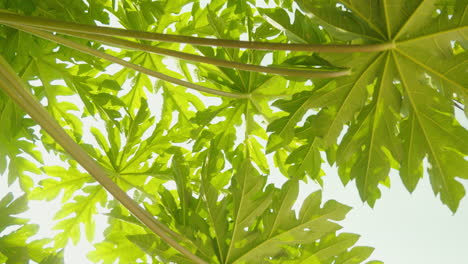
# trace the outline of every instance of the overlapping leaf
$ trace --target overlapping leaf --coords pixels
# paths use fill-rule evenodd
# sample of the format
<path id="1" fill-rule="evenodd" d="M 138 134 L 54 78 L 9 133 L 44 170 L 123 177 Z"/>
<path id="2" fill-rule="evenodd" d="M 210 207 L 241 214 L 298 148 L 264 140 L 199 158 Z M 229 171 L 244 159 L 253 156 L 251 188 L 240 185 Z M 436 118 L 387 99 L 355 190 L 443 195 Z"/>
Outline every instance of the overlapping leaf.
<path id="1" fill-rule="evenodd" d="M 41 185 L 32 190 L 30 197 L 32 199 L 49 201 L 56 198 L 61 194 L 63 206 L 54 217 L 58 221 L 54 228 L 58 230 L 62 230 L 55 238 L 55 248 L 62 248 L 68 243 L 69 238 L 76 244 L 81 237 L 81 225 L 84 224 L 86 236 L 87 240 L 93 240 L 95 229 L 95 223 L 92 219 L 96 212 L 98 203 L 102 205 L 106 197 L 106 195 L 101 186 L 88 186 L 92 179 L 90 175 L 86 173 L 80 172 L 77 168 L 73 167 L 66 169 L 60 166 L 46 166 L 43 171 L 49 176 L 40 182 Z M 80 191 L 84 191 L 84 195 L 77 195 Z"/>
<path id="2" fill-rule="evenodd" d="M 251 263 L 255 262 L 276 263 L 283 260 L 287 263 L 307 263 L 312 260 L 317 261 L 309 263 L 329 263 L 354 259 L 358 264 L 368 258 L 373 249 L 362 247 L 351 248 L 358 239 L 358 235 L 348 234 L 335 235 L 340 228 L 335 222 L 343 219 L 350 208 L 334 201 L 328 201 L 321 207 L 321 192 L 312 193 L 304 202 L 298 216 L 292 208 L 296 201 L 299 187 L 297 180 L 290 180 L 280 189 L 266 183 L 267 177 L 258 173 L 249 160 L 237 155 L 234 160 L 235 173 L 228 187 L 220 188 L 217 182 L 216 174 L 209 171 L 217 167 L 209 167 L 209 160 L 217 157 L 208 156 L 202 170 L 200 191 L 188 182 L 189 171 L 183 160 L 173 159 L 174 173 L 177 191 L 171 191 L 160 189 L 159 194 L 163 200 L 163 204 L 159 206 L 148 204 L 148 208 L 157 215 L 159 219 L 163 219 L 187 238 L 187 246 L 195 246 L 199 255 L 211 263 Z M 184 256 L 177 254 L 170 254 L 166 245 L 159 243 L 157 238 L 151 234 L 128 235 L 128 239 L 149 255 L 168 262 L 183 263 L 191 263 Z M 94 256 L 104 257 L 105 253 L 99 244 Z M 135 224 L 133 219 L 115 214 L 117 218 Z M 114 256 L 121 254 L 116 252 Z"/>
<path id="3" fill-rule="evenodd" d="M 352 75 L 331 80 L 315 80 L 311 82 L 184 61 L 178 61 L 179 71 L 162 56 L 138 51 L 112 50 L 93 41 L 72 39 L 78 42 L 152 70 L 218 90 L 250 95 L 243 99 L 213 99 L 166 82 L 153 80 L 144 74 L 125 68 L 108 75 L 104 70 L 113 71 L 108 62 L 5 27 L 0 28 L 0 51 L 23 79 L 41 81 L 31 89 L 63 127 L 104 167 L 121 188 L 142 204 L 163 223 L 179 234 L 170 233 L 185 247 L 210 263 L 362 263 L 373 251 L 366 247 L 352 247 L 359 236 L 351 234 L 335 234 L 340 227 L 334 222 L 342 219 L 350 208 L 330 200 L 321 206 L 320 192 L 313 193 L 305 200 L 298 215 L 292 208 L 298 193 L 298 181 L 306 175 L 320 182 L 322 151 L 326 151 L 328 162 L 338 164 L 343 183 L 355 179 L 362 198 L 372 204 L 379 198 L 378 183 L 388 184 L 389 168 L 398 168 L 406 187 L 412 191 L 421 177 L 423 160 L 427 157 L 434 192 L 454 211 L 465 192 L 456 178 L 467 178 L 468 132 L 454 120 L 453 101 L 466 102 L 468 81 L 466 73 L 467 61 L 467 9 L 463 1 L 403 1 L 337 0 L 297 1 L 300 9 L 292 8 L 292 1 L 274 1 L 284 6 L 274 9 L 256 9 L 254 1 L 211 1 L 206 5 L 192 0 L 162 1 L 70 1 L 51 0 L 30 3 L 0 0 L 0 7 L 18 13 L 92 24 L 97 21 L 109 24 L 109 11 L 124 28 L 148 31 L 230 39 L 325 44 L 365 44 L 388 43 L 386 51 L 345 54 L 314 54 L 279 51 L 272 52 L 151 42 L 150 44 L 214 58 L 260 65 L 295 66 L 319 68 L 340 67 L 352 69 Z M 91 179 L 70 160 L 71 168 L 44 167 L 43 171 L 55 178 L 43 180 L 31 193 L 32 198 L 50 200 L 62 193 L 65 204 L 56 217 L 61 232 L 55 239 L 57 248 L 79 239 L 82 223 L 88 239 L 93 238 L 96 206 L 108 201 L 101 187 L 89 184 Z M 106 237 L 89 256 L 92 261 L 108 263 L 158 262 L 191 263 L 188 259 L 150 233 L 124 209 L 112 202 L 106 205 L 112 210 Z M 4 97 L 0 95 L 0 172 L 4 171 L 9 157 L 10 184 L 19 176 L 26 191 L 32 185 L 25 172 L 40 172 L 20 154 L 26 153 L 41 161 L 33 143 L 38 138 L 30 129 L 33 124 Z M 264 149 L 273 153 L 276 166 L 291 179 L 280 188 L 265 184 L 270 168 Z M 93 118 L 104 125 L 106 131 L 91 127 L 92 140 L 98 142 L 96 147 L 88 143 L 86 127 L 78 117 Z M 45 133 L 41 138 L 47 149 L 63 152 Z M 65 98 L 80 98 L 85 107 L 81 109 Z M 34 233 L 27 229 L 13 238 L 22 243 L 26 234 Z M 60 259 L 59 255 L 37 260 L 48 264 Z M 272 98 L 284 98 L 273 104 L 283 112 L 276 113 L 270 106 Z M 267 138 L 266 123 L 270 123 L 268 145 L 262 146 Z M 348 131 L 340 138 L 344 126 Z"/>
<path id="4" fill-rule="evenodd" d="M 8 264 L 23 264 L 30 263 L 31 260 L 42 263 L 56 264 L 63 263 L 63 256 L 56 256 L 51 248 L 45 246 L 51 241 L 47 239 L 31 241 L 31 237 L 35 235 L 39 228 L 37 225 L 29 224 L 27 219 L 23 219 L 15 216 L 24 212 L 28 209 L 27 204 L 28 201 L 25 195 L 15 200 L 12 193 L 9 193 L 0 199 L 0 233 L 3 233 L 0 237 L 0 262 Z M 7 231 L 5 230 L 9 227 L 14 229 L 13 230 Z"/>
<path id="5" fill-rule="evenodd" d="M 89 259 L 94 262 L 99 262 L 107 264 L 115 263 L 117 260 L 128 263 L 134 262 L 138 259 L 146 259 L 144 251 L 139 249 L 138 246 L 133 243 L 131 239 L 127 238 L 128 235 L 136 236 L 146 234 L 145 230 L 141 227 L 133 223 L 124 222 L 118 219 L 110 218 L 110 224 L 106 231 L 105 241 L 100 242 L 95 244 L 95 249 L 88 254 Z M 119 215 L 119 212 L 113 211 L 110 217 Z"/>
<path id="6" fill-rule="evenodd" d="M 93 217 L 97 212 L 97 204 L 103 205 L 105 201 L 106 195 L 102 187 L 100 186 L 90 186 L 84 189 L 85 195 L 79 195 L 74 198 L 74 201 L 66 204 L 57 212 L 55 219 L 60 219 L 60 221 L 56 224 L 54 228 L 62 231 L 54 238 L 55 245 L 57 248 L 61 248 L 67 244 L 69 239 L 71 239 L 75 245 L 81 239 L 81 224 L 85 224 L 85 230 L 86 238 L 90 241 L 94 238 L 95 230 L 95 222 L 93 221 Z"/>
<path id="7" fill-rule="evenodd" d="M 466 7 L 461 1 L 406 1 L 389 4 L 382 1 L 298 1 L 299 6 L 310 18 L 297 18 L 294 24 L 319 23 L 325 27 L 322 33 L 330 34 L 330 38 L 338 42 L 345 42 L 350 39 L 343 38 L 343 32 L 352 37 L 352 43 L 392 42 L 394 46 L 381 52 L 346 54 L 320 54 L 334 65 L 352 67 L 353 74 L 348 77 L 341 77 L 324 84 L 319 82 L 311 92 L 296 95 L 292 100 L 275 102 L 278 107 L 290 114 L 286 117 L 276 120 L 268 127 L 273 132 L 269 140 L 270 151 L 289 144 L 295 137 L 307 139 L 309 148 L 318 137 L 324 142 L 316 146 L 316 150 L 328 150 L 329 161 L 338 163 L 341 177 L 344 183 L 355 178 L 362 199 L 372 205 L 380 196 L 377 184 L 387 182 L 390 168 L 401 168 L 400 173 L 408 189 L 412 192 L 422 175 L 422 159 L 427 156 L 431 167 L 429 173 L 435 194 L 440 193 L 442 201 L 454 212 L 464 194 L 463 188 L 454 178 L 466 176 L 467 161 L 463 158 L 468 154 L 466 146 L 468 132 L 455 120 L 452 100 L 464 101 L 468 80 L 464 71 L 467 66 L 466 37 L 467 32 Z M 292 31 L 297 31 L 295 27 L 284 22 L 284 17 L 273 14 L 267 14 L 270 20 Z M 310 108 L 319 112 L 309 117 L 301 128 L 296 125 Z M 349 126 L 335 154 L 335 145 L 344 125 Z M 398 8 L 405 11 L 395 13 Z"/>

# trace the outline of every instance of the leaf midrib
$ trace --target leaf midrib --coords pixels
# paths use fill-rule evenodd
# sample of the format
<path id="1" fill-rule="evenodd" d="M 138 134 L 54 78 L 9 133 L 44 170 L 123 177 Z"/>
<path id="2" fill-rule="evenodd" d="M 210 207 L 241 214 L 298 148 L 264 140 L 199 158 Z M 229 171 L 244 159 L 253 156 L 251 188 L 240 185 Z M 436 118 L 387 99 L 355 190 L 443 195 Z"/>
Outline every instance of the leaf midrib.
<path id="1" fill-rule="evenodd" d="M 246 86 L 246 82 L 245 82 L 244 78 L 239 69 L 235 68 L 234 70 L 236 71 L 240 81 L 244 89 L 244 92 L 246 89 L 249 93 L 250 89 L 250 85 L 248 86 Z M 222 34 L 223 35 L 219 30 L 216 25 L 216 23 L 208 23 L 215 32 L 218 38 L 222 38 Z M 233 57 L 230 51 L 231 50 L 227 50 L 224 46 L 222 48 L 225 53 L 230 61 L 234 61 Z M 208 20 L 211 20 L 211 15 L 208 15 Z M 236 83 L 236 81 L 229 78 L 230 79 L 235 83 Z M 219 70 L 222 71 L 222 69 Z"/>
<path id="2" fill-rule="evenodd" d="M 286 204 L 287 199 L 283 198 L 281 202 L 281 204 L 277 212 L 276 216 L 269 234 L 268 237 L 271 237 L 276 230 L 276 228 L 277 222 L 280 217 L 279 217 L 281 212 L 283 212 L 283 209 Z M 288 193 L 286 193 L 285 197 L 287 197 L 290 190 L 288 190 Z M 291 186 L 290 188 L 292 188 Z"/>
<path id="3" fill-rule="evenodd" d="M 302 112 L 307 109 L 310 105 L 316 98 L 312 96 L 306 100 L 293 112 L 288 116 L 287 117 L 287 121 L 285 125 L 283 127 L 278 134 L 283 138 L 285 137 L 284 134 L 288 133 L 288 130 L 294 129 L 294 126 L 298 123 L 298 119 L 304 114 Z M 294 134 L 294 131 L 291 132 Z"/>
<path id="4" fill-rule="evenodd" d="M 443 188 L 447 191 L 445 192 L 450 193 L 446 180 L 446 176 L 440 165 L 440 162 L 432 145 L 426 130 L 422 123 L 420 119 L 420 115 L 419 110 L 416 106 L 411 91 L 408 90 L 407 82 L 405 81 L 403 75 L 404 76 L 403 72 L 400 67 L 395 55 L 393 53 L 393 58 L 394 60 L 400 76 L 404 85 L 402 85 L 404 89 L 405 89 L 407 94 L 413 110 L 415 119 L 417 119 L 425 140 L 426 141 L 436 166 L 441 176 L 441 181 L 443 185 Z M 454 202 L 453 201 L 450 196 L 451 195 L 448 195 L 450 202 Z"/>
<path id="5" fill-rule="evenodd" d="M 221 242 L 221 238 L 219 234 L 216 221 L 215 222 L 216 217 L 214 216 L 213 215 L 213 211 L 217 209 L 212 209 L 212 207 L 208 201 L 206 193 L 203 194 L 204 198 L 206 205 L 207 203 L 207 208 L 208 214 L 210 219 L 213 224 L 214 228 L 213 228 L 216 235 L 216 237 L 214 238 L 218 247 L 218 251 L 221 262 L 222 263 L 224 263 L 224 256 L 225 258 L 224 252 L 224 248 Z"/>
<path id="6" fill-rule="evenodd" d="M 330 131 L 335 125 L 336 127 L 337 120 L 341 120 L 342 119 L 337 117 L 341 115 L 342 115 L 343 109 L 343 105 L 345 105 L 350 99 L 352 92 L 356 90 L 354 89 L 358 86 L 356 84 L 360 81 L 375 64 L 375 63 L 379 61 L 383 53 L 380 53 L 378 56 L 371 60 L 370 64 L 367 64 L 369 65 L 365 67 L 365 69 L 353 82 L 350 89 L 345 98 L 341 104 L 341 107 L 340 107 L 332 121 L 327 130 L 326 136 L 324 138 L 325 144 L 329 145 L 332 144 L 328 141 L 333 140 L 329 138 L 330 136 Z M 346 84 L 341 87 L 348 86 L 348 84 L 347 84 Z"/>
<path id="7" fill-rule="evenodd" d="M 90 202 L 84 202 L 80 201 L 84 204 L 80 206 L 81 210 L 76 210 L 73 212 L 77 215 L 71 219 L 67 218 L 59 222 L 60 224 L 64 221 L 71 220 L 71 223 L 66 226 L 68 227 L 64 229 L 60 229 L 64 231 L 63 233 L 66 234 L 66 239 L 65 243 L 67 242 L 69 238 L 70 238 L 68 234 L 70 233 L 73 228 L 80 228 L 79 223 L 80 225 L 80 220 L 82 216 L 85 212 L 87 210 L 89 210 L 90 205 L 94 205 L 94 203 Z M 88 201 L 92 201 L 96 197 L 99 192 L 103 190 L 103 187 L 99 185 L 95 191 L 90 195 L 86 196 Z M 87 224 L 94 224 L 91 222 Z M 74 202 L 78 203 L 78 200 Z"/>
<path id="8" fill-rule="evenodd" d="M 468 26 L 463 26 L 459 27 L 451 28 L 444 30 L 435 32 L 428 34 L 423 35 L 408 39 L 400 41 L 395 41 L 396 46 L 404 44 L 409 42 L 418 41 L 422 40 L 426 38 L 434 38 L 445 34 L 449 34 L 453 32 L 462 31 L 468 29 Z"/>
<path id="9" fill-rule="evenodd" d="M 415 14 L 417 14 L 419 9 L 425 4 L 424 0 L 414 9 L 414 10 L 412 14 L 408 17 L 404 23 L 396 33 L 394 39 L 396 40 L 407 26 L 411 20 L 415 17 Z"/>
<path id="10" fill-rule="evenodd" d="M 403 50 L 396 48 L 395 50 L 400 54 L 407 58 L 420 67 L 436 75 L 443 80 L 459 88 L 459 91 L 463 93 L 465 95 L 463 96 L 468 96 L 468 93 L 467 93 L 462 85 L 458 83 L 453 80 L 448 78 L 443 74 L 439 72 L 428 66 L 422 62 L 404 52 Z"/>
<path id="11" fill-rule="evenodd" d="M 375 33 L 379 34 L 381 37 L 385 38 L 385 35 L 378 26 L 373 23 L 365 16 L 355 8 L 351 2 L 350 1 L 348 6 L 347 4 L 347 8 L 351 10 L 353 12 L 361 19 L 366 22 L 369 27 L 373 29 Z M 372 3 L 372 1 L 369 2 Z"/>
<path id="12" fill-rule="evenodd" d="M 375 111 L 374 116 L 374 118 L 372 124 L 372 131 L 370 140 L 369 145 L 369 154 L 368 156 L 366 170 L 364 184 L 364 193 L 367 194 L 368 189 L 366 188 L 369 177 L 372 177 L 372 175 L 369 175 L 370 169 L 370 165 L 372 162 L 374 150 L 374 141 L 376 132 L 377 114 L 377 110 L 379 105 L 384 104 L 383 101 L 383 87 L 384 87 L 383 83 L 388 69 L 389 60 L 389 55 L 387 54 L 383 71 L 381 77 L 378 96 L 374 111 Z"/>
<path id="13" fill-rule="evenodd" d="M 232 249 L 233 249 L 233 245 L 236 243 L 235 239 L 237 236 L 237 230 L 240 225 L 239 221 L 238 223 L 240 212 L 242 211 L 241 208 L 243 208 L 244 202 L 243 202 L 246 195 L 245 191 L 246 187 L 246 175 L 248 172 L 247 162 L 242 166 L 245 166 L 244 171 L 241 171 L 243 180 L 242 185 L 242 193 L 241 198 L 239 202 L 239 207 L 236 213 L 236 220 L 234 221 L 234 225 L 232 233 L 231 242 L 226 255 L 226 261 L 227 263 L 230 258 Z"/>
<path id="14" fill-rule="evenodd" d="M 306 171 L 306 169 L 302 169 L 306 167 L 305 165 L 307 160 L 307 159 L 314 155 L 314 151 L 316 148 L 312 142 L 307 149 L 307 154 L 304 156 L 303 161 L 305 162 L 301 162 L 299 166 L 299 171 L 304 172 L 302 171 Z M 314 175 L 310 175 L 311 178 Z"/>
<path id="15" fill-rule="evenodd" d="M 233 263 L 235 263 L 251 253 L 251 252 L 255 252 L 256 249 L 274 240 L 278 237 L 285 234 L 290 232 L 296 229 L 300 229 L 304 226 L 309 225 L 314 222 L 316 222 L 324 219 L 326 220 L 329 218 L 326 218 L 336 212 L 336 210 L 334 210 L 330 212 L 308 221 L 304 222 L 300 221 L 299 224 L 292 227 L 288 229 L 286 229 L 282 232 L 258 244 L 250 249 L 233 261 Z M 321 232 L 321 230 L 319 230 L 315 233 Z M 285 243 L 290 243 L 290 241 L 289 241 Z M 329 221 L 324 221 L 327 222 Z"/>
<path id="16" fill-rule="evenodd" d="M 45 190 L 41 190 L 42 192 L 49 191 L 56 189 L 60 190 L 64 190 L 66 186 L 71 185 L 72 185 L 75 183 L 81 182 L 82 181 L 86 179 L 87 180 L 92 180 L 92 177 L 88 175 L 87 175 L 72 179 L 70 180 L 57 182 L 59 183 L 51 187 L 47 187 L 43 189 Z"/>

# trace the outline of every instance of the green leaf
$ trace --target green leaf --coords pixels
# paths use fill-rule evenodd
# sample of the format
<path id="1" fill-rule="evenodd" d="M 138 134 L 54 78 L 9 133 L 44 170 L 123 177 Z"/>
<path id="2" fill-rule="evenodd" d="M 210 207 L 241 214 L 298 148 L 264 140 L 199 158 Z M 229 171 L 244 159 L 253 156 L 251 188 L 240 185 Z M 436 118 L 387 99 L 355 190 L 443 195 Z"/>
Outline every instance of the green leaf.
<path id="1" fill-rule="evenodd" d="M 385 8 L 385 1 L 377 1 L 377 2 L 369 0 L 358 1 L 348 0 L 334 0 L 332 1 L 320 0 L 312 2 L 308 1 L 300 0 L 296 3 L 304 10 L 313 13 L 323 24 L 335 27 L 342 30 L 348 31 L 350 35 L 354 35 L 371 39 L 378 39 L 385 38 L 385 20 L 380 18 L 385 17 L 382 13 Z"/>
<path id="2" fill-rule="evenodd" d="M 403 181 L 408 188 L 412 189 L 422 175 L 418 165 L 422 162 L 422 158 L 427 155 L 431 166 L 428 170 L 434 194 L 440 194 L 441 199 L 454 213 L 461 199 L 465 194 L 464 188 L 455 178 L 459 177 L 466 178 L 466 171 L 468 167 L 468 161 L 462 157 L 468 155 L 468 145 L 465 140 L 468 136 L 468 131 L 459 124 L 454 118 L 451 102 L 437 93 L 432 87 L 426 87 L 417 83 L 414 79 L 408 76 L 406 69 L 412 66 L 412 62 L 398 57 L 397 65 L 401 78 L 402 85 L 407 99 L 407 103 L 411 109 L 408 117 L 402 125 L 402 132 L 406 139 L 404 144 L 408 149 L 403 158 L 401 171 Z"/>
<path id="3" fill-rule="evenodd" d="M 64 252 L 65 251 L 61 250 L 57 253 L 52 255 L 50 255 L 42 260 L 39 264 L 64 264 Z"/>
<path id="4" fill-rule="evenodd" d="M 296 149 L 290 154 L 286 160 L 286 164 L 294 164 L 289 167 L 288 174 L 291 177 L 298 179 L 303 179 L 306 173 L 311 179 L 319 180 L 321 173 L 320 167 L 322 162 L 321 156 L 318 148 L 315 143 L 311 143 L 300 147 Z"/>
<path id="5" fill-rule="evenodd" d="M 265 18 L 268 22 L 285 34 L 290 41 L 300 43 L 322 43 L 327 42 L 326 36 L 320 29 L 318 23 L 313 23 L 309 20 L 305 19 L 304 15 L 301 12 L 297 11 L 294 14 L 294 21 L 303 21 L 306 23 L 291 23 L 289 15 L 285 10 L 280 8 L 272 9 L 259 8 L 258 10 Z"/>
<path id="6" fill-rule="evenodd" d="M 379 85 L 380 89 L 374 92 L 373 97 L 376 97 L 371 105 L 366 106 L 357 118 L 357 122 L 352 125 L 340 144 L 337 153 L 337 162 L 342 172 L 342 177 L 349 179 L 355 179 L 362 199 L 372 205 L 380 196 L 380 191 L 377 189 L 379 182 L 384 182 L 387 178 L 391 167 L 392 157 L 399 159 L 401 152 L 400 140 L 396 135 L 396 126 L 399 119 L 398 111 L 400 108 L 400 96 L 397 90 L 392 87 L 392 78 L 395 74 L 395 67 L 389 57 L 387 56 L 382 74 L 382 78 Z M 354 155 L 363 150 L 365 150 L 364 155 Z"/>
<path id="7" fill-rule="evenodd" d="M 49 176 L 58 179 L 48 178 L 40 181 L 39 186 L 32 191 L 29 198 L 35 200 L 45 200 L 49 201 L 56 198 L 63 190 L 62 202 L 68 201 L 73 195 L 76 191 L 81 190 L 84 184 L 90 182 L 91 178 L 90 175 L 81 172 L 76 168 L 70 167 L 67 171 L 65 168 L 58 166 L 49 166 L 43 168 L 44 172 Z"/>
<path id="8" fill-rule="evenodd" d="M 371 254 L 373 250 L 372 248 L 366 247 L 354 247 L 353 249 L 337 258 L 336 263 L 343 264 L 347 263 L 346 264 L 350 263 L 352 264 L 356 263 L 360 263 L 368 258 Z"/>
<path id="9" fill-rule="evenodd" d="M 109 223 L 110 224 L 105 235 L 105 241 L 94 244 L 95 249 L 87 255 L 89 260 L 96 263 L 99 262 L 107 264 L 111 264 L 118 260 L 128 263 L 140 258 L 145 259 L 145 253 L 136 245 L 131 241 L 133 240 L 129 235 L 144 234 L 143 228 L 133 223 L 123 222 L 122 221 L 110 218 Z"/>
<path id="10" fill-rule="evenodd" d="M 321 54 L 324 59 L 334 65 L 352 68 L 353 72 L 351 76 L 337 78 L 324 84 L 318 83 L 312 91 L 296 95 L 290 100 L 280 100 L 274 103 L 290 115 L 275 120 L 269 126 L 270 136 L 267 149 L 271 151 L 286 146 L 298 138 L 307 140 L 308 147 L 319 137 L 324 142 L 317 147 L 332 155 L 337 144 L 336 159 L 343 183 L 355 179 L 362 200 L 372 205 L 380 197 L 379 184 L 388 184 L 390 168 L 400 169 L 400 175 L 408 190 L 413 191 L 423 173 L 422 161 L 427 155 L 430 165 L 429 173 L 435 194 L 441 194 L 441 200 L 454 212 L 465 192 L 461 184 L 456 181 L 456 177 L 466 178 L 464 172 L 468 166 L 466 144 L 467 131 L 454 119 L 453 100 L 465 99 L 468 80 L 463 72 L 467 65 L 467 51 L 459 43 L 465 43 L 463 36 L 467 31 L 467 21 L 463 15 L 467 8 L 458 1 L 404 1 L 389 4 L 383 1 L 344 1 L 323 1 L 309 2 L 299 1 L 300 7 L 310 16 L 301 20 L 324 21 L 328 23 L 324 31 L 337 41 L 347 41 L 338 30 L 345 30 L 354 34 L 353 43 L 367 43 L 371 40 L 383 42 L 393 41 L 394 47 L 386 51 L 366 53 L 344 54 Z M 305 144 L 293 144 L 290 160 L 297 159 L 299 151 L 304 152 Z M 296 127 L 309 108 L 319 112 L 307 118 L 303 126 Z M 347 127 L 341 140 L 338 135 L 343 132 L 343 124 Z M 396 13 L 395 5 L 405 11 Z M 389 18 L 384 21 L 380 17 Z"/>
<path id="11" fill-rule="evenodd" d="M 158 245 L 157 239 L 154 235 L 148 234 L 143 235 L 132 235 L 127 237 L 129 241 L 130 241 L 140 248 L 143 251 L 147 254 L 151 256 L 158 256 L 165 260 L 170 260 L 179 263 L 185 264 L 193 263 L 191 260 L 179 255 L 173 255 L 174 253 L 169 251 L 169 252 L 159 249 L 163 245 Z"/>
<path id="12" fill-rule="evenodd" d="M 20 214 L 28 209 L 27 204 L 27 199 L 25 195 L 15 200 L 12 193 L 8 193 L 7 195 L 3 197 L 0 201 L 0 209 L 1 207 L 0 216 L 0 230 L 4 230 L 6 227 L 18 224 L 23 224 L 27 222 L 27 220 L 12 216 L 13 215 Z"/>
<path id="13" fill-rule="evenodd" d="M 0 54 L 6 61 L 0 69 L 0 173 L 8 172 L 6 182 L 11 185 L 18 181 L 25 195 L 16 199 L 11 193 L 0 199 L 0 263 L 63 263 L 63 249 L 70 240 L 76 244 L 84 233 L 89 242 L 96 234 L 95 217 L 102 209 L 109 218 L 104 237 L 87 256 L 94 263 L 192 263 L 195 255 L 203 259 L 200 263 L 363 263 L 372 253 L 372 248 L 355 246 L 358 235 L 341 233 L 339 224 L 350 208 L 333 200 L 322 201 L 321 192 L 313 192 L 303 201 L 298 201 L 300 180 L 312 179 L 322 184 L 321 164 L 326 159 L 332 167 L 336 163 L 342 183 L 355 182 L 362 200 L 373 206 L 380 197 L 380 184 L 390 186 L 390 169 L 398 170 L 406 188 L 412 193 L 426 169 L 434 192 L 454 213 L 465 193 L 461 180 L 468 177 L 468 131 L 455 116 L 454 107 L 466 110 L 468 80 L 467 65 L 468 8 L 464 0 L 332 0 L 296 1 L 284 0 L 266 1 L 267 7 L 259 9 L 256 1 L 130 0 L 72 0 L 10 1 L 0 0 Z M 13 102 L 23 102 L 35 98 L 77 143 L 73 148 L 82 148 L 118 187 L 110 193 L 126 193 L 149 212 L 139 219 L 155 216 L 154 224 L 166 235 L 161 239 L 129 212 L 136 204 L 126 199 L 127 208 L 113 200 L 89 176 L 90 164 L 79 164 L 68 156 L 71 147 L 50 136 L 44 113 L 34 120 Z M 322 70 L 350 69 L 350 75 L 335 78 L 307 80 L 246 71 L 181 60 L 92 40 L 97 35 L 110 37 L 199 56 L 254 65 Z M 52 239 L 32 240 L 38 228 L 17 216 L 27 210 L 28 199 L 48 201 L 61 199 L 61 207 L 55 217 L 58 234 Z M 209 88 L 206 92 L 199 92 L 150 77 L 143 73 L 105 61 L 111 56 L 171 77 Z M 20 31 L 28 28 L 45 29 L 55 32 L 48 38 L 64 37 L 66 46 Z M 265 47 L 261 50 L 203 43 L 239 43 L 234 40 L 250 41 Z M 19 98 L 11 82 L 19 76 L 29 91 Z M 67 165 L 57 166 L 42 158 L 43 147 Z M 282 186 L 268 185 L 277 170 L 287 178 Z M 287 47 L 326 48 L 327 52 L 283 50 Z M 237 94 L 227 98 L 211 94 L 209 89 Z M 272 43 L 282 44 L 281 49 L 266 49 Z M 51 25 L 62 25 L 65 35 Z M 40 22 L 44 18 L 59 19 L 55 22 Z M 181 245 L 178 249 L 169 246 L 167 241 Z M 107 28 L 115 24 L 124 31 Z M 160 37 L 158 41 L 152 41 L 149 34 Z"/>
<path id="14" fill-rule="evenodd" d="M 87 196 L 81 195 L 75 196 L 74 201 L 64 204 L 54 217 L 57 220 L 63 219 L 54 226 L 53 228 L 62 232 L 55 236 L 54 240 L 56 248 L 60 248 L 67 244 L 70 238 L 74 244 L 78 243 L 81 237 L 81 224 L 83 223 L 87 240 L 90 241 L 94 238 L 95 228 L 95 222 L 93 221 L 93 217 L 97 212 L 97 205 L 102 203 L 107 198 L 101 186 L 89 186 L 83 189 Z M 69 217 L 71 213 L 75 217 Z"/>
<path id="15" fill-rule="evenodd" d="M 12 193 L 10 193 L 0 199 L 0 232 L 3 236 L 0 236 L 0 260 L 4 263 L 9 264 L 24 263 L 28 263 L 32 260 L 39 262 L 52 252 L 49 248 L 44 246 L 51 241 L 43 240 L 32 240 L 32 238 L 37 232 L 39 228 L 37 225 L 28 224 L 28 220 L 16 217 L 14 216 L 24 212 L 28 209 L 27 204 L 27 199 L 25 195 L 15 199 Z M 9 227 L 10 228 L 15 227 L 11 230 L 5 230 Z"/>

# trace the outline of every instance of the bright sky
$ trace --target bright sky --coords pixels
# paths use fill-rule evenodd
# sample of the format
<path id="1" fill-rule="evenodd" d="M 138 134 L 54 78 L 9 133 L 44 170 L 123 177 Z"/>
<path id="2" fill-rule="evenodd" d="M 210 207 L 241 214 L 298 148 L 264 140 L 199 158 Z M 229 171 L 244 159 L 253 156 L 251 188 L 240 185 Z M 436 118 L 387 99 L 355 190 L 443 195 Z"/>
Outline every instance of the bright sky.
<path id="1" fill-rule="evenodd" d="M 466 197 L 462 200 L 459 209 L 455 215 L 434 196 L 427 175 L 419 184 L 416 190 L 410 195 L 397 175 L 391 175 L 392 188 L 381 187 L 383 196 L 377 201 L 374 210 L 360 201 L 354 182 L 344 188 L 335 172 L 331 177 L 325 177 L 324 199 L 334 199 L 353 207 L 345 220 L 341 223 L 344 227 L 343 231 L 360 234 L 361 238 L 358 243 L 376 248 L 372 256 L 373 259 L 381 260 L 388 264 L 424 264 L 467 263 L 468 257 L 468 201 Z M 465 189 L 468 189 L 468 181 L 464 181 Z"/>

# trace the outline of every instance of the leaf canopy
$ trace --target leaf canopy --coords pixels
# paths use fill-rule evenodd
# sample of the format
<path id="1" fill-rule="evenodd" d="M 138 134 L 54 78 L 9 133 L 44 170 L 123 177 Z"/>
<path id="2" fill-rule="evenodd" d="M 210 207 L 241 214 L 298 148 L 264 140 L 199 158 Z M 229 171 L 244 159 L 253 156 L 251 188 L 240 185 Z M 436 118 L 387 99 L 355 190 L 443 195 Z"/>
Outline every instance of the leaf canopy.
<path id="1" fill-rule="evenodd" d="M 256 1 L 143 0 L 139 1 L 75 0 L 16 1 L 0 0 L 0 98 L 0 173 L 7 172 L 9 186 L 18 180 L 25 195 L 15 200 L 10 193 L 0 201 L 0 232 L 16 224 L 19 228 L 0 237 L 0 263 L 63 263 L 63 248 L 71 241 L 76 244 L 84 233 L 87 240 L 93 241 L 96 229 L 93 217 L 104 211 L 109 218 L 104 241 L 97 242 L 87 258 L 96 263 L 160 263 L 363 263 L 372 254 L 372 248 L 355 246 L 359 235 L 337 232 L 341 227 L 335 222 L 343 219 L 350 208 L 333 200 L 323 202 L 320 191 L 312 192 L 301 204 L 297 201 L 301 181 L 312 179 L 320 184 L 325 174 L 320 167 L 324 160 L 337 167 L 343 184 L 354 180 L 362 200 L 373 206 L 380 197 L 379 184 L 390 185 L 390 169 L 397 169 L 407 189 L 412 192 L 427 169 L 435 195 L 455 213 L 466 192 L 459 181 L 468 178 L 468 131 L 454 114 L 460 107 L 466 109 L 468 80 L 467 65 L 468 8 L 463 0 L 417 0 L 405 1 L 361 0 L 267 1 L 269 5 L 258 6 Z M 29 241 L 38 228 L 15 216 L 26 210 L 27 199 L 46 200 L 61 199 L 63 206 L 55 215 L 57 235 L 51 240 Z M 121 205 L 108 194 L 110 183 L 94 182 L 96 171 L 107 176 L 118 190 L 134 200 Z M 281 187 L 270 182 L 277 170 L 287 179 Z M 49 164 L 47 151 L 65 162 L 60 166 Z M 86 166 L 75 157 L 79 151 L 94 164 Z M 26 99 L 40 102 L 41 111 L 25 103 Z M 62 142 L 67 137 L 78 144 L 72 147 Z M 155 236 L 155 228 L 170 238 Z M 145 223 L 135 210 L 147 217 Z"/>
<path id="2" fill-rule="evenodd" d="M 47 246 L 51 239 L 34 240 L 32 242 L 31 239 L 37 232 L 39 228 L 37 225 L 28 223 L 27 219 L 20 218 L 15 216 L 24 212 L 28 209 L 28 202 L 27 197 L 23 195 L 17 199 L 14 199 L 13 193 L 9 193 L 0 199 L 0 231 L 2 235 L 0 238 L 0 259 L 1 263 L 11 264 L 22 263 L 30 263 L 30 260 L 43 264 L 63 264 L 63 251 L 59 251 L 55 253 L 53 249 Z"/>

